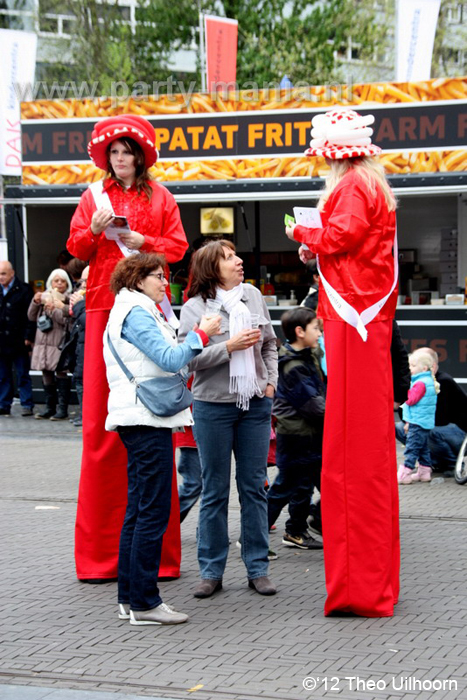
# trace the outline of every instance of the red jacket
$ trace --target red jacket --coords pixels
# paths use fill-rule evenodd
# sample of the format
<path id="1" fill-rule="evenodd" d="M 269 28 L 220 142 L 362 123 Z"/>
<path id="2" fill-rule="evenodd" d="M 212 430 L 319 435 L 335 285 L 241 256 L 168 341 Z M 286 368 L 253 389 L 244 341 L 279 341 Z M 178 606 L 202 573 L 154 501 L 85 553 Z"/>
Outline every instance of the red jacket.
<path id="1" fill-rule="evenodd" d="M 175 438 L 175 446 L 178 448 L 182 447 L 197 448 L 197 445 L 195 441 L 192 428 L 189 426 L 185 426 L 184 431 L 186 432 L 177 432 L 174 434 Z M 191 389 L 193 382 L 194 378 L 194 374 L 192 374 L 188 382 L 188 388 Z"/>
<path id="2" fill-rule="evenodd" d="M 359 313 L 378 301 L 388 293 L 394 280 L 394 264 L 393 249 L 396 221 L 395 211 L 389 213 L 382 189 L 376 185 L 376 194 L 372 196 L 364 180 L 354 170 L 350 170 L 332 192 L 321 215 L 324 228 L 307 228 L 299 225 L 294 228 L 294 239 L 305 244 L 318 255 L 322 274 L 336 291 Z M 323 286 L 320 291 L 318 316 L 330 320 L 342 320 L 331 305 Z M 398 292 L 396 288 L 374 321 L 394 318 Z"/>
<path id="3" fill-rule="evenodd" d="M 163 253 L 168 263 L 179 261 L 183 256 L 188 246 L 178 207 L 171 193 L 164 186 L 152 181 L 148 182 L 154 193 L 150 202 L 144 192 L 139 195 L 134 185 L 126 191 L 111 178 L 104 182 L 104 190 L 108 195 L 115 213 L 127 217 L 131 230 L 141 233 L 146 239 L 140 251 Z M 89 261 L 90 269 L 87 285 L 86 304 L 86 311 L 110 310 L 114 303 L 114 297 L 109 288 L 110 278 L 117 262 L 124 256 L 115 241 L 108 240 L 103 233 L 94 237 L 90 229 L 91 219 L 96 207 L 92 192 L 88 188 L 83 194 L 71 222 L 71 229 L 67 247 L 71 254 L 83 260 Z"/>

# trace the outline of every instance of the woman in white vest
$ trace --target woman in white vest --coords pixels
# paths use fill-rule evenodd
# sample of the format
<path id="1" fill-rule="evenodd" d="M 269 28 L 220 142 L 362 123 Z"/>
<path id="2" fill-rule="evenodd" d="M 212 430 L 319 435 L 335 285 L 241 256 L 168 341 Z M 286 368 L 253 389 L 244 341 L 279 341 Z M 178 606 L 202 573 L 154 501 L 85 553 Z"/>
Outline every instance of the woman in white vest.
<path id="1" fill-rule="evenodd" d="M 204 318 L 188 333 L 184 343 L 178 345 L 175 333 L 156 306 L 163 300 L 167 283 L 164 273 L 165 260 L 163 256 L 152 254 L 142 254 L 121 260 L 111 276 L 111 289 L 116 296 L 104 336 L 104 356 L 110 390 L 105 430 L 117 431 L 128 452 L 128 502 L 120 539 L 118 569 L 118 598 L 120 619 L 129 619 L 131 625 L 178 624 L 187 621 L 188 615 L 176 612 L 162 601 L 157 584 L 163 536 L 170 516 L 173 456 L 172 431 L 194 423 L 189 409 L 164 417 L 156 415 L 146 408 L 136 396 L 136 385 L 150 379 L 169 376 L 177 372 L 202 351 L 210 336 L 220 331 L 220 315 L 209 319 Z M 135 381 L 130 381 L 114 353 L 133 376 Z"/>

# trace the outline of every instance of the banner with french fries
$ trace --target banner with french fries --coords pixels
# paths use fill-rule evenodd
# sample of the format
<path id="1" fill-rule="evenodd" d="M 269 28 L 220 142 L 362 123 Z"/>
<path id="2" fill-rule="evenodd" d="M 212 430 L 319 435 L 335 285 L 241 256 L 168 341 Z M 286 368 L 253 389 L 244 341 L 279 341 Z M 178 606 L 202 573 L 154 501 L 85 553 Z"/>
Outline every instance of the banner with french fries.
<path id="1" fill-rule="evenodd" d="M 226 97 L 195 94 L 183 102 L 183 94 L 140 100 L 134 97 L 112 106 L 112 100 L 105 98 L 90 100 L 42 100 L 22 103 L 23 163 L 23 183 L 37 185 L 90 183 L 102 178 L 102 172 L 88 159 L 86 147 L 96 118 L 123 113 L 134 113 L 146 116 L 155 128 L 160 157 L 150 174 L 158 181 L 185 181 L 317 177 L 326 175 L 327 166 L 323 158 L 305 158 L 303 153 L 310 139 L 310 125 L 313 115 L 337 104 L 354 105 L 360 113 L 372 112 L 375 116 L 373 141 L 384 149 L 381 159 L 389 175 L 467 170 L 467 78 L 447 78 L 418 83 L 378 83 L 330 89 L 323 86 L 290 90 L 263 91 L 256 95 L 247 92 L 231 93 Z"/>

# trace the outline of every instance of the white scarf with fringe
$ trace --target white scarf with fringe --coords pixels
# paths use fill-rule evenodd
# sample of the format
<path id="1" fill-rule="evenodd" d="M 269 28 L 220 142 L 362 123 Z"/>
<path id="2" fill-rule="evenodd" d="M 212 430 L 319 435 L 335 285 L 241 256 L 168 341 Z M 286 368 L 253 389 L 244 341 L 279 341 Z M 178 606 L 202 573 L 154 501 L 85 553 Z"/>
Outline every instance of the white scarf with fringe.
<path id="1" fill-rule="evenodd" d="M 237 395 L 236 405 L 243 410 L 249 410 L 249 400 L 260 391 L 257 381 L 253 346 L 244 350 L 233 352 L 230 361 L 230 381 L 229 392 Z M 245 286 L 241 283 L 229 291 L 218 287 L 216 291 L 216 299 L 220 301 L 229 315 L 229 328 L 230 338 L 243 330 L 251 327 L 251 313 L 245 304 L 241 301 Z"/>

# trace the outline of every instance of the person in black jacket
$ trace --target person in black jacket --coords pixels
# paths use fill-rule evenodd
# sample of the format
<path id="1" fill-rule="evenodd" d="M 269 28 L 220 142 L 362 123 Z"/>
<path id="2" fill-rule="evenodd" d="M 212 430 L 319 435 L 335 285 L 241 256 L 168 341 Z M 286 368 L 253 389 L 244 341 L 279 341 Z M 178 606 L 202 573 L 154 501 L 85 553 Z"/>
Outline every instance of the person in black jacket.
<path id="1" fill-rule="evenodd" d="M 300 306 L 312 309 L 313 311 L 317 310 L 319 298 L 319 275 L 316 262 L 315 260 L 310 261 L 306 264 L 307 270 L 311 275 L 312 279 L 312 282 L 309 289 L 307 294 L 303 301 L 301 302 Z"/>
<path id="2" fill-rule="evenodd" d="M 34 341 L 36 324 L 28 320 L 27 313 L 33 294 L 31 287 L 18 279 L 10 262 L 1 260 L 0 265 L 0 416 L 9 416 L 14 393 L 13 374 L 13 365 L 15 369 L 21 405 L 21 416 L 29 416 L 33 414 L 33 400 L 31 379 L 29 375 L 30 363 L 30 351 Z"/>
<path id="3" fill-rule="evenodd" d="M 302 549 L 322 549 L 323 545 L 307 533 L 307 519 L 310 513 L 310 503 L 314 486 L 320 489 L 320 480 L 325 403 L 325 386 L 318 359 L 312 351 L 317 348 L 321 333 L 315 312 L 309 308 L 299 307 L 283 314 L 281 319 L 283 331 L 287 341 L 279 350 L 279 379 L 272 412 L 276 419 L 276 436 L 277 440 L 276 459 L 279 472 L 267 495 L 268 503 L 268 524 L 270 529 L 277 519 L 283 507 L 289 503 L 289 515 L 282 541 L 287 546 Z"/>
<path id="4" fill-rule="evenodd" d="M 89 265 L 82 272 L 79 280 L 77 281 L 76 290 L 70 297 L 70 314 L 72 321 L 69 337 L 64 347 L 59 361 L 58 368 L 62 370 L 67 370 L 73 374 L 73 379 L 78 399 L 78 410 L 75 418 L 70 418 L 70 422 L 77 427 L 82 427 L 83 376 L 85 335 L 86 314 L 85 305 L 85 300 L 86 288 L 89 271 Z"/>
<path id="5" fill-rule="evenodd" d="M 433 358 L 435 377 L 440 386 L 437 402 L 435 418 L 435 426 L 430 432 L 428 444 L 433 464 L 433 471 L 441 471 L 454 469 L 458 453 L 467 432 L 467 395 L 450 375 L 439 370 L 439 361 L 437 353 L 429 347 L 418 348 L 414 353 L 427 353 Z M 403 421 L 396 424 L 396 438 L 405 445 L 406 435 Z"/>
<path id="6" fill-rule="evenodd" d="M 399 409 L 400 405 L 406 401 L 411 381 L 411 376 L 409 367 L 408 354 L 401 336 L 400 330 L 397 322 L 393 319 L 393 329 L 391 345 L 391 353 L 393 380 L 394 396 L 394 406 L 395 410 Z M 400 410 L 400 415 L 402 418 L 402 413 Z"/>

